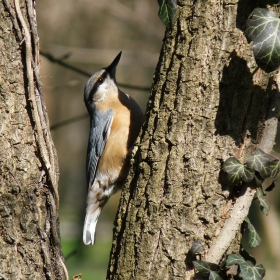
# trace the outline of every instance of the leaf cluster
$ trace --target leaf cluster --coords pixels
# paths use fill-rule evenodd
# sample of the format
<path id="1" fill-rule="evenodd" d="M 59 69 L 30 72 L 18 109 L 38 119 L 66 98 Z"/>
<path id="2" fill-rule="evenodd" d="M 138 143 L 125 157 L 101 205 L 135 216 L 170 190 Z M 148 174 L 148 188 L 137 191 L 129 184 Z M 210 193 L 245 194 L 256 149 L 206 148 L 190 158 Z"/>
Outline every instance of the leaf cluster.
<path id="1" fill-rule="evenodd" d="M 246 255 L 250 258 L 246 260 L 241 254 L 231 254 L 227 256 L 226 264 L 227 268 L 233 265 L 238 265 L 240 270 L 240 274 L 238 275 L 239 279 L 248 280 L 261 280 L 264 278 L 265 274 L 265 269 L 262 264 L 256 264 L 256 262 L 254 258 L 248 253 L 244 250 Z"/>
<path id="2" fill-rule="evenodd" d="M 262 185 L 263 181 L 267 178 L 271 177 L 275 183 L 280 171 L 280 163 L 278 159 L 271 161 L 268 155 L 260 149 L 258 149 L 253 153 L 247 156 L 245 164 L 242 164 L 237 158 L 233 157 L 228 158 L 222 165 L 222 170 L 228 174 L 228 180 L 231 185 L 235 185 L 240 182 L 244 182 L 248 183 L 254 180 L 257 185 L 257 187 Z"/>
<path id="3" fill-rule="evenodd" d="M 262 185 L 265 179 L 272 178 L 270 186 L 265 191 L 271 191 L 274 187 L 278 176 L 280 171 L 280 162 L 278 159 L 270 160 L 269 156 L 259 148 L 253 153 L 247 156 L 245 164 L 242 164 L 237 158 L 233 157 L 228 158 L 222 165 L 222 169 L 226 174 L 228 183 L 232 186 L 238 185 L 243 182 L 246 183 L 251 183 L 250 186 L 258 188 L 257 193 L 257 197 L 260 203 L 260 207 L 263 213 L 267 215 L 269 210 L 269 206 L 264 197 L 264 194 L 262 189 Z"/>
<path id="4" fill-rule="evenodd" d="M 227 256 L 226 261 L 221 263 L 221 266 L 214 263 L 209 262 L 200 260 L 196 260 L 192 262 L 194 266 L 198 272 L 204 279 L 213 280 L 222 280 L 221 275 L 232 274 L 231 271 L 236 271 L 233 269 L 231 270 L 231 267 L 238 265 L 239 270 L 234 273 L 234 279 L 253 280 L 262 280 L 265 275 L 265 268 L 260 264 L 256 264 L 256 260 L 244 249 L 240 249 L 240 254 L 231 254 Z M 192 246 L 190 250 L 193 255 L 200 253 L 204 250 L 203 246 L 201 245 L 199 241 L 195 241 Z"/>
<path id="5" fill-rule="evenodd" d="M 192 263 L 194 266 L 199 272 L 203 277 L 207 277 L 204 279 L 215 280 L 222 280 L 222 279 L 219 275 L 219 273 L 221 269 L 219 265 L 210 262 L 198 260 L 194 260 L 193 259 Z M 194 259 L 196 255 L 200 255 L 204 250 L 203 246 L 199 240 L 195 241 L 194 241 L 189 251 L 189 255 Z"/>

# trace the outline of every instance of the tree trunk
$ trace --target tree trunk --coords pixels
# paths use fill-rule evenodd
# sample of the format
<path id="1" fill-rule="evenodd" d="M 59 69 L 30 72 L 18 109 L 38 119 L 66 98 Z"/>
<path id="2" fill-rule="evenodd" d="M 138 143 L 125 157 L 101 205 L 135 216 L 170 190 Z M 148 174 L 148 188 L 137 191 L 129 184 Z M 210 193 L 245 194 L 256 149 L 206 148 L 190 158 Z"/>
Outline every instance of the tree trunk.
<path id="1" fill-rule="evenodd" d="M 1 125 L 0 144 L 0 273 L 1 279 L 65 279 L 67 274 L 65 267 L 60 245 L 60 239 L 58 213 L 58 169 L 56 152 L 51 139 L 48 120 L 42 95 L 42 91 L 39 74 L 38 39 L 34 5 L 32 0 L 18 1 L 0 0 L 0 47 L 1 51 L 0 94 L 0 121 Z"/>
<path id="2" fill-rule="evenodd" d="M 194 274 L 192 263 L 188 258 L 188 252 L 194 241 L 199 240 L 205 247 L 201 259 L 219 263 L 224 253 L 239 253 L 241 236 L 240 227 L 247 214 L 255 191 L 243 186 L 240 197 L 236 198 L 231 195 L 226 186 L 221 183 L 221 163 L 232 155 L 241 161 L 259 146 L 268 153 L 272 148 L 277 127 L 278 93 L 278 73 L 270 76 L 257 67 L 252 54 L 252 46 L 248 44 L 243 32 L 246 20 L 257 4 L 253 1 L 188 0 L 178 2 L 177 15 L 171 31 L 167 29 L 154 79 L 144 125 L 136 144 L 132 166 L 126 185 L 123 189 L 119 208 L 115 223 L 114 238 L 108 270 L 107 279 L 191 279 Z"/>

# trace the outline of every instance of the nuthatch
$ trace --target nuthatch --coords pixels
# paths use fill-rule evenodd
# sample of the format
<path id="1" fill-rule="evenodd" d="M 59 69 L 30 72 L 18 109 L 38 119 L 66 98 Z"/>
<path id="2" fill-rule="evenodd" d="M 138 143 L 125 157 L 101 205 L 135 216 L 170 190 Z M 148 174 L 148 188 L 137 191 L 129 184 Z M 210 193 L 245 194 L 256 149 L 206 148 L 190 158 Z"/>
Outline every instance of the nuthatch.
<path id="1" fill-rule="evenodd" d="M 88 189 L 87 206 L 83 232 L 83 242 L 87 245 L 94 244 L 96 224 L 102 209 L 111 195 L 117 191 L 122 185 L 127 175 L 129 162 L 128 159 L 143 122 L 143 115 L 141 110 L 137 103 L 131 97 L 120 90 L 116 83 L 115 74 L 122 52 L 120 52 L 108 68 L 103 68 L 92 75 L 85 86 L 84 95 L 84 99 L 90 118 L 90 132 L 88 145 L 86 170 Z"/>

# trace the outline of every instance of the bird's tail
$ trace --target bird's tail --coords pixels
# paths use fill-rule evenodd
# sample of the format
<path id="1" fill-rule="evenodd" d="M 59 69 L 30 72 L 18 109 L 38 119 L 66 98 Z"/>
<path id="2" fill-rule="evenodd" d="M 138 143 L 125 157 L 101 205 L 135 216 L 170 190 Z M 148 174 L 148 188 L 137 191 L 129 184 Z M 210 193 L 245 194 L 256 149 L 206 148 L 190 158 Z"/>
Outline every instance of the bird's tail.
<path id="1" fill-rule="evenodd" d="M 86 211 L 86 215 L 84 224 L 83 233 L 83 240 L 84 244 L 88 245 L 92 245 L 94 244 L 95 236 L 96 226 L 98 219 L 99 216 L 101 212 L 101 208 L 99 204 L 99 202 L 98 202 L 94 204 L 89 204 Z"/>

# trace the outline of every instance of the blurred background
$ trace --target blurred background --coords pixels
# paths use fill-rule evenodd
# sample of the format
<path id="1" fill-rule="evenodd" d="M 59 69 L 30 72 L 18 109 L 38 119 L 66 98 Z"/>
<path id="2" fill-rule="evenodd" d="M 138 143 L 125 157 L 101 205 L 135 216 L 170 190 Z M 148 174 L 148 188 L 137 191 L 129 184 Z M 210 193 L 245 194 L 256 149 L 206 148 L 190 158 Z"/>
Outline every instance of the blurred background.
<path id="1" fill-rule="evenodd" d="M 40 51 L 47 53 L 62 61 L 92 74 L 100 68 L 108 66 L 120 51 L 124 51 L 117 69 L 117 81 L 121 84 L 143 87 L 147 90 L 134 90 L 123 87 L 119 87 L 125 92 L 131 95 L 139 104 L 144 113 L 146 108 L 149 92 L 160 51 L 165 29 L 157 15 L 158 9 L 157 1 L 141 0 L 104 0 L 100 1 L 84 0 L 41 0 L 36 3 L 38 30 L 40 41 Z M 99 219 L 96 234 L 96 244 L 92 246 L 85 246 L 82 242 L 82 232 L 86 206 L 86 196 L 87 190 L 85 173 L 86 153 L 89 131 L 89 118 L 83 100 L 83 91 L 88 77 L 51 62 L 41 55 L 41 77 L 43 85 L 44 94 L 50 121 L 52 135 L 58 154 L 60 173 L 59 187 L 60 199 L 60 216 L 62 244 L 70 279 L 75 275 L 83 273 L 82 280 L 93 280 L 105 279 L 112 239 L 112 230 L 120 193 L 111 197 L 109 201 L 104 208 Z M 76 118 L 80 119 L 67 125 L 59 126 L 62 122 Z"/>
<path id="2" fill-rule="evenodd" d="M 149 91 L 158 59 L 165 28 L 157 15 L 158 11 L 158 1 L 140 0 L 104 0 L 100 1 L 80 0 L 41 0 L 36 3 L 38 30 L 40 41 L 40 51 L 64 62 L 81 69 L 91 74 L 97 70 L 110 64 L 119 52 L 123 51 L 121 59 L 117 69 L 117 80 L 119 84 L 124 84 L 146 88 L 146 90 L 137 90 L 120 86 L 122 90 L 131 95 L 139 104 L 144 112 L 146 107 Z M 88 77 L 52 62 L 41 54 L 41 78 L 43 83 L 44 95 L 52 129 L 52 135 L 58 154 L 60 173 L 59 187 L 60 199 L 60 215 L 62 247 L 65 256 L 70 279 L 75 275 L 83 273 L 82 280 L 98 280 L 105 279 L 111 246 L 113 223 L 117 208 L 120 194 L 113 196 L 106 205 L 102 212 L 97 225 L 96 242 L 95 246 L 85 246 L 82 242 L 82 231 L 85 212 L 86 185 L 85 170 L 86 153 L 89 130 L 89 119 L 83 100 L 83 90 Z M 263 216 L 256 201 L 251 210 L 251 220 L 256 227 L 263 240 L 262 244 L 257 248 L 250 251 L 259 263 L 263 263 L 267 271 L 266 280 L 280 279 L 280 248 L 279 201 L 280 195 L 278 187 L 266 197 L 272 207 L 268 217 Z"/>

